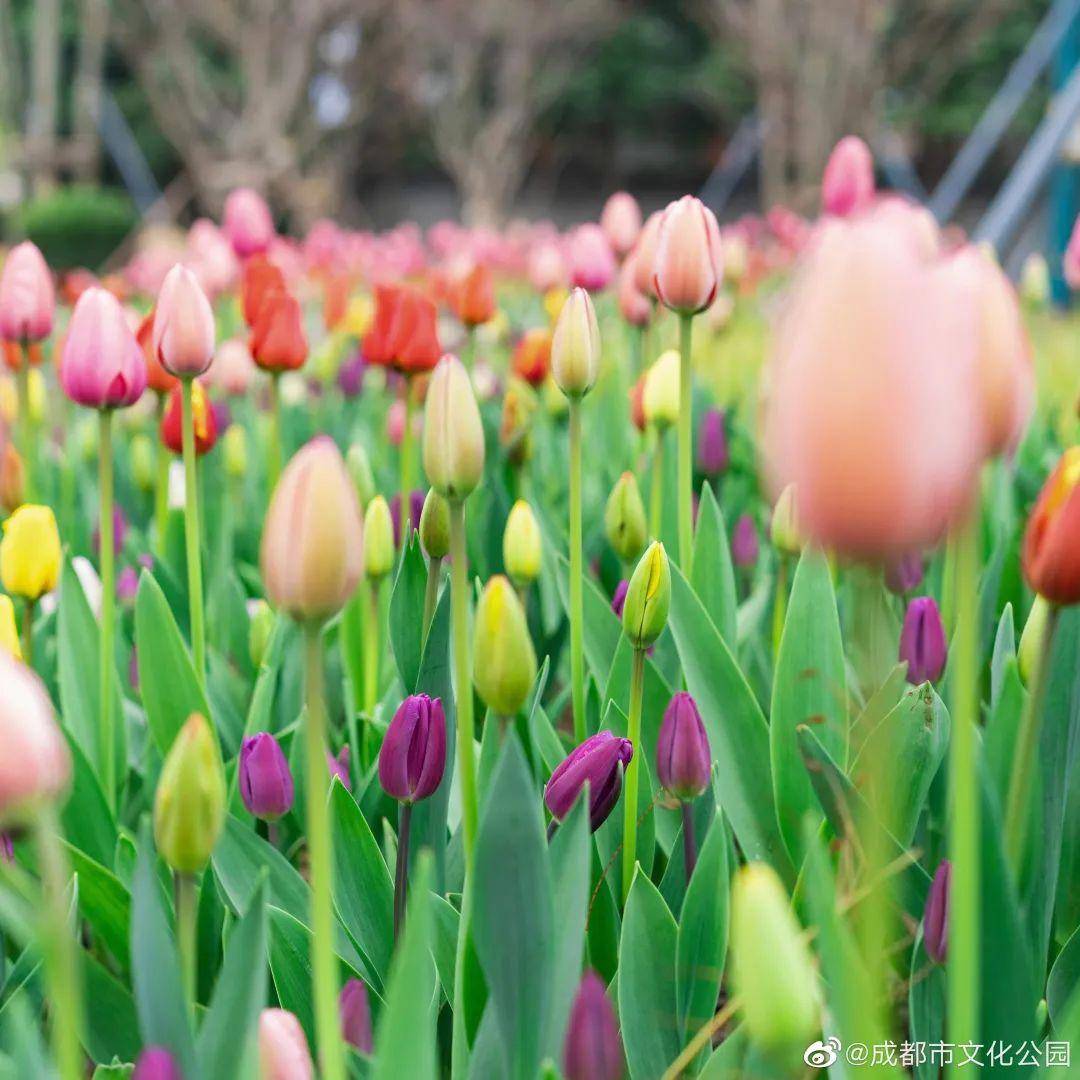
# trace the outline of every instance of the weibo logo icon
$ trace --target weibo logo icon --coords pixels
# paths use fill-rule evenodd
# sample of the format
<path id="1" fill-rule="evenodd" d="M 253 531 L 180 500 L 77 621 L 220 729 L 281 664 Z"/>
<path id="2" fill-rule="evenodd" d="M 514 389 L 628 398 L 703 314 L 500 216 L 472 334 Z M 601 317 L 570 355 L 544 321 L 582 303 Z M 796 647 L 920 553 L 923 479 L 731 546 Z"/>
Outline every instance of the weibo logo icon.
<path id="1" fill-rule="evenodd" d="M 816 1068 L 826 1068 L 832 1065 L 837 1061 L 841 1047 L 841 1041 L 835 1037 L 831 1037 L 826 1041 L 818 1040 L 807 1047 L 802 1058 L 806 1065 Z"/>

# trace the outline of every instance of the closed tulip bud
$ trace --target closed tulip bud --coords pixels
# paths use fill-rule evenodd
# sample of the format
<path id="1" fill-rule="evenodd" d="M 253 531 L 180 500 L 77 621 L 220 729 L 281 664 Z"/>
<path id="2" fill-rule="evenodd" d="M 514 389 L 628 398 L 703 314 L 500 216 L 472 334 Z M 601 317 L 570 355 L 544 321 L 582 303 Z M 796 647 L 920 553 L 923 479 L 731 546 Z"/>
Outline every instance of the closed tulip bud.
<path id="1" fill-rule="evenodd" d="M 620 1080 L 624 1075 L 623 1051 L 617 1018 L 603 981 L 591 968 L 583 975 L 571 1007 L 563 1051 L 564 1073 L 566 1080 Z"/>
<path id="2" fill-rule="evenodd" d="M 347 743 L 336 756 L 327 751 L 326 758 L 329 777 L 331 782 L 337 778 L 346 790 L 351 791 L 350 762 L 350 751 Z"/>
<path id="3" fill-rule="evenodd" d="M 346 462 L 349 473 L 354 483 L 358 500 L 361 508 L 365 509 L 375 494 L 375 483 L 367 451 L 361 443 L 355 442 L 349 446 L 346 455 Z"/>
<path id="4" fill-rule="evenodd" d="M 44 686 L 33 672 L 5 651 L 0 649 L 0 686 L 4 687 L 0 700 L 0 780 L 0 830 L 27 825 L 43 805 L 56 801 L 66 791 L 71 773 L 71 760 L 66 740 L 56 722 L 52 706 Z"/>
<path id="5" fill-rule="evenodd" d="M 948 925 L 951 873 L 951 864 L 949 860 L 942 860 L 937 867 L 926 901 L 923 920 L 923 941 L 925 950 L 930 959 L 937 964 L 943 964 L 947 958 L 948 944 Z"/>
<path id="6" fill-rule="evenodd" d="M 646 649 L 654 643 L 666 625 L 670 601 L 671 584 L 668 558 L 662 543 L 654 541 L 645 552 L 630 579 L 623 608 L 622 622 L 624 632 L 635 649 Z"/>
<path id="7" fill-rule="evenodd" d="M 299 621 L 323 621 L 340 610 L 356 588 L 364 563 L 363 527 L 354 487 L 337 447 L 329 437 L 320 435 L 304 446 L 287 464 L 271 500 L 263 531 L 260 562 L 267 594 L 271 602 Z"/>
<path id="8" fill-rule="evenodd" d="M 438 788 L 444 776 L 446 752 L 446 723 L 441 699 L 421 694 L 407 697 L 398 708 L 388 727 L 379 753 L 378 770 L 380 785 L 389 796 L 401 802 L 410 804 L 429 798 Z"/>
<path id="9" fill-rule="evenodd" d="M 579 287 L 572 291 L 563 306 L 554 330 L 551 353 L 551 368 L 555 381 L 565 395 L 572 398 L 584 396 L 594 385 L 599 374 L 600 356 L 600 340 L 598 324 L 591 298 L 585 290 Z"/>
<path id="10" fill-rule="evenodd" d="M 169 372 L 181 378 L 193 378 L 208 370 L 214 355 L 215 333 L 213 310 L 194 274 L 184 266 L 177 264 L 167 274 L 162 285 L 154 312 L 152 338 L 153 348 L 162 366 Z"/>
<path id="11" fill-rule="evenodd" d="M 491 711 L 502 716 L 514 716 L 523 706 L 536 678 L 537 660 L 522 605 L 508 579 L 500 574 L 489 580 L 482 593 L 475 614 L 473 653 L 474 665 L 473 677 L 477 693 Z"/>
<path id="12" fill-rule="evenodd" d="M 922 555 L 917 552 L 910 552 L 901 555 L 887 565 L 884 574 L 885 583 L 888 589 L 896 595 L 903 596 L 911 592 L 921 584 L 924 576 L 924 563 Z"/>
<path id="13" fill-rule="evenodd" d="M 1020 676 L 1026 684 L 1030 683 L 1036 672 L 1041 661 L 1051 604 L 1042 596 L 1036 595 L 1022 633 L 1017 655 Z"/>
<path id="14" fill-rule="evenodd" d="M 665 711 L 658 738 L 657 751 L 657 776 L 662 786 L 671 794 L 682 801 L 690 801 L 702 794 L 708 786 L 711 767 L 711 753 L 705 729 L 695 702 L 689 693 L 679 692 L 674 695 Z"/>
<path id="15" fill-rule="evenodd" d="M 55 588 L 58 580 L 62 556 L 60 539 L 54 515 L 50 507 L 27 504 L 18 508 L 2 525 L 3 537 L 0 541 L 0 582 L 8 593 L 34 601 Z"/>
<path id="16" fill-rule="evenodd" d="M 906 611 L 900 640 L 899 659 L 907 662 L 907 681 L 913 685 L 919 685 L 925 682 L 937 682 L 944 670 L 947 657 L 947 647 L 944 627 L 936 601 L 929 597 L 922 597 L 911 600 Z"/>
<path id="17" fill-rule="evenodd" d="M 139 399 L 147 384 L 147 370 L 142 351 L 129 327 L 121 306 L 112 294 L 99 287 L 91 287 L 80 296 L 68 326 L 60 367 L 60 381 L 67 396 L 78 404 L 97 409 L 109 409 L 129 406 Z"/>
<path id="18" fill-rule="evenodd" d="M 274 224 L 268 207 L 262 196 L 251 188 L 238 188 L 229 193 L 224 206 L 222 228 L 237 255 L 244 258 L 265 252 L 275 237 Z"/>
<path id="19" fill-rule="evenodd" d="M 697 448 L 697 461 L 699 472 L 710 478 L 718 476 L 726 470 L 729 462 L 729 452 L 726 435 L 724 415 L 722 411 L 710 408 L 704 415 L 699 432 Z"/>
<path id="20" fill-rule="evenodd" d="M 614 551 L 623 562 L 630 562 L 637 559 L 645 547 L 648 537 L 645 509 L 634 473 L 624 472 L 616 482 L 607 501 L 604 520 L 607 539 Z"/>
<path id="21" fill-rule="evenodd" d="M 314 1080 L 314 1066 L 304 1031 L 296 1016 L 287 1010 L 276 1008 L 265 1008 L 260 1015 L 258 1029 L 259 1067 L 259 1080 Z"/>
<path id="22" fill-rule="evenodd" d="M 241 279 L 240 292 L 241 306 L 245 321 L 249 328 L 253 327 L 264 299 L 269 295 L 276 292 L 287 292 L 287 284 L 281 269 L 261 254 L 247 260 L 244 265 Z"/>
<path id="23" fill-rule="evenodd" d="M 695 197 L 687 195 L 667 207 L 661 220 L 653 263 L 653 284 L 657 296 L 664 305 L 681 314 L 694 314 L 707 308 L 713 302 L 722 279 L 721 237 L 718 224 L 713 213 Z"/>
<path id="24" fill-rule="evenodd" d="M 130 445 L 131 469 L 134 482 L 140 491 L 147 492 L 152 491 L 155 483 L 155 472 L 154 449 L 153 443 L 149 436 L 143 433 L 138 433 L 132 437 Z"/>
<path id="25" fill-rule="evenodd" d="M 589 784 L 589 806 L 590 826 L 593 832 L 602 825 L 616 804 L 621 793 L 623 772 L 633 757 L 633 745 L 628 739 L 617 737 L 612 732 L 604 730 L 588 738 L 573 750 L 554 770 L 545 788 L 544 797 L 545 805 L 556 820 L 561 821 L 569 813 L 585 784 Z"/>
<path id="26" fill-rule="evenodd" d="M 154 832 L 157 849 L 167 864 L 178 873 L 197 873 L 207 865 L 224 825 L 227 803 L 223 768 L 217 738 L 204 716 L 194 712 L 177 734 L 164 762 L 155 795 L 154 810 Z"/>
<path id="27" fill-rule="evenodd" d="M 642 212 L 636 199 L 629 192 L 619 191 L 609 196 L 603 208 L 600 219 L 600 226 L 612 249 L 621 258 L 625 257 L 634 247 L 642 228 Z"/>
<path id="28" fill-rule="evenodd" d="M 0 594 L 0 649 L 17 660 L 22 659 L 21 648 L 15 614 L 14 605 L 10 597 L 4 594 Z"/>
<path id="29" fill-rule="evenodd" d="M 1067 449 L 1042 488 L 1028 521 L 1023 540 L 1022 561 L 1025 578 L 1034 591 L 1055 605 L 1070 605 L 1080 601 L 1080 446 Z"/>
<path id="30" fill-rule="evenodd" d="M 839 141 L 832 151 L 824 170 L 821 189 L 822 209 L 824 213 L 840 216 L 846 216 L 864 209 L 872 202 L 875 190 L 874 165 L 871 151 L 864 141 L 856 136 L 846 136 Z"/>
<path id="31" fill-rule="evenodd" d="M 767 1053 L 781 1054 L 803 1049 L 820 1026 L 820 1001 L 817 978 L 809 950 L 776 871 L 763 862 L 744 865 L 735 878 L 732 896 L 731 954 L 733 985 L 742 1003 L 746 1030 L 753 1043 Z"/>
<path id="32" fill-rule="evenodd" d="M 646 219 L 633 251 L 627 260 L 633 262 L 635 278 L 634 283 L 638 292 L 650 298 L 655 297 L 654 272 L 658 238 L 664 211 L 655 211 Z"/>
<path id="33" fill-rule="evenodd" d="M 459 279 L 453 283 L 450 296 L 453 309 L 460 322 L 467 327 L 474 327 L 487 322 L 492 319 L 496 311 L 493 283 L 490 270 L 483 264 L 477 264 L 461 275 Z"/>
<path id="34" fill-rule="evenodd" d="M 646 422 L 662 429 L 677 423 L 679 414 L 680 382 L 680 354 L 676 349 L 664 351 L 645 373 L 642 401 L 643 412 Z"/>
<path id="35" fill-rule="evenodd" d="M 757 528 L 753 519 L 750 515 L 744 513 L 739 517 L 733 530 L 731 541 L 731 553 L 733 562 L 736 566 L 747 568 L 754 566 L 758 560 L 759 552 L 759 542 Z"/>
<path id="36" fill-rule="evenodd" d="M 249 341 L 249 348 L 255 363 L 264 370 L 275 373 L 299 369 L 305 363 L 308 353 L 308 343 L 304 332 L 302 311 L 298 301 L 289 292 L 271 291 L 263 298 L 255 318 Z"/>
<path id="37" fill-rule="evenodd" d="M 243 478 L 248 472 L 247 436 L 246 429 L 240 424 L 234 423 L 227 428 L 222 440 L 225 469 L 228 476 L 238 480 Z"/>
<path id="38" fill-rule="evenodd" d="M 39 249 L 32 242 L 26 241 L 13 247 L 5 259 L 0 276 L 0 337 L 6 341 L 27 343 L 40 341 L 51 334 L 55 307 L 55 293 L 51 274 Z"/>
<path id="39" fill-rule="evenodd" d="M 151 1046 L 146 1048 L 139 1054 L 130 1080 L 183 1080 L 182 1074 L 176 1060 L 168 1050 L 161 1046 Z"/>
<path id="40" fill-rule="evenodd" d="M 254 667 L 258 668 L 263 663 L 275 620 L 274 612 L 265 600 L 257 599 L 249 602 L 248 612 L 249 618 L 249 627 L 248 638 L 249 656 Z"/>
<path id="41" fill-rule="evenodd" d="M 369 999 L 366 985 L 359 978 L 350 978 L 340 992 L 338 1000 L 339 1014 L 343 1038 L 347 1043 L 364 1054 L 371 1055 L 373 1048 L 373 1033 Z"/>
<path id="42" fill-rule="evenodd" d="M 272 734 L 262 732 L 243 739 L 239 762 L 239 787 L 245 807 L 255 817 L 268 822 L 276 821 L 291 809 L 294 801 L 294 785 L 289 765 L 279 744 Z"/>
<path id="43" fill-rule="evenodd" d="M 423 439 L 423 459 L 424 469 L 433 487 L 449 501 L 462 500 L 474 490 L 482 478 L 485 452 L 483 429 L 475 396 L 468 373 L 457 357 L 447 353 L 439 362 L 431 379 L 426 398 Z"/>
<path id="44" fill-rule="evenodd" d="M 519 499 L 514 504 L 507 519 L 503 539 L 503 561 L 507 574 L 518 588 L 523 588 L 539 577 L 541 570 L 542 540 L 537 520 L 529 504 L 524 500 Z"/>
<path id="45" fill-rule="evenodd" d="M 364 563 L 365 573 L 368 578 L 379 580 L 393 569 L 395 548 L 393 523 L 388 505 L 384 497 L 378 494 L 368 503 L 364 520 Z"/>
<path id="46" fill-rule="evenodd" d="M 13 513 L 23 503 L 25 487 L 25 471 L 22 458 L 12 443 L 7 443 L 0 448 L 0 508 L 8 514 Z"/>
<path id="47" fill-rule="evenodd" d="M 568 242 L 571 282 L 572 286 L 579 286 L 591 292 L 601 291 L 609 285 L 616 275 L 617 267 L 615 256 L 603 231 L 598 225 L 587 223 L 578 227 L 571 233 Z"/>
<path id="48" fill-rule="evenodd" d="M 802 549 L 803 541 L 798 524 L 794 485 L 788 485 L 781 492 L 773 508 L 770 526 L 770 540 L 779 553 L 796 556 Z"/>
<path id="49" fill-rule="evenodd" d="M 638 289 L 636 275 L 635 256 L 632 254 L 627 257 L 619 271 L 617 287 L 617 297 L 620 313 L 625 321 L 632 326 L 643 328 L 649 324 L 653 313 L 652 304 L 649 297 Z"/>
<path id="50" fill-rule="evenodd" d="M 429 559 L 442 559 L 449 553 L 450 539 L 450 521 L 449 504 L 434 488 L 430 488 L 425 499 L 421 515 L 419 529 L 420 542 Z"/>

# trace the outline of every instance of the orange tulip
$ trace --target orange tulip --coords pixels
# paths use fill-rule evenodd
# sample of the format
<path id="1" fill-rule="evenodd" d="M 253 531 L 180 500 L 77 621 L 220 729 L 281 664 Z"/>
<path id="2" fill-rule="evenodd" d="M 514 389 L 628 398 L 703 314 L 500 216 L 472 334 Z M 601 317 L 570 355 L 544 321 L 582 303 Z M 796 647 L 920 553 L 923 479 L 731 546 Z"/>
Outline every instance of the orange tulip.
<path id="1" fill-rule="evenodd" d="M 179 380 L 165 370 L 158 359 L 156 350 L 153 343 L 154 310 L 152 309 L 143 319 L 136 332 L 136 338 L 145 358 L 147 370 L 147 386 L 159 395 L 169 394 L 174 387 L 179 385 Z"/>
<path id="2" fill-rule="evenodd" d="M 245 262 L 241 282 L 241 296 L 244 319 L 249 327 L 254 327 L 262 301 L 269 292 L 276 291 L 287 292 L 285 277 L 279 267 L 272 263 L 263 255 L 254 255 Z"/>
<path id="3" fill-rule="evenodd" d="M 544 328 L 533 328 L 525 331 L 518 343 L 513 354 L 513 369 L 514 373 L 535 387 L 543 384 L 549 373 L 552 336 L 550 331 Z"/>
<path id="4" fill-rule="evenodd" d="M 1068 605 L 1080 602 L 1080 478 L 1080 447 L 1073 447 L 1066 451 L 1040 493 L 1028 522 L 1023 541 L 1022 564 L 1026 580 L 1035 592 L 1053 604 Z"/>
<path id="5" fill-rule="evenodd" d="M 495 314 L 496 308 L 491 272 L 484 264 L 477 264 L 458 278 L 451 289 L 451 300 L 454 313 L 465 326 L 472 327 L 488 322 Z"/>
<path id="6" fill-rule="evenodd" d="M 263 297 L 249 342 L 250 351 L 257 365 L 265 370 L 276 372 L 301 368 L 307 358 L 308 348 L 303 326 L 302 312 L 298 301 L 288 292 L 278 290 L 269 292 Z"/>

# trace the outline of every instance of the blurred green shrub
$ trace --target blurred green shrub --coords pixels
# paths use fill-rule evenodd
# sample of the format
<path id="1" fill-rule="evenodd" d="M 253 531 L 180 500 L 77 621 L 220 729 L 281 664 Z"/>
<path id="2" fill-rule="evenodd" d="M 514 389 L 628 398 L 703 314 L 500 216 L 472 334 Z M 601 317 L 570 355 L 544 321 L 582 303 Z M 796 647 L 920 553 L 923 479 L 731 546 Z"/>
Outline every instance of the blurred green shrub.
<path id="1" fill-rule="evenodd" d="M 59 271 L 81 266 L 96 270 L 119 245 L 137 222 L 138 214 L 131 200 L 119 190 L 88 185 L 72 185 L 33 199 L 13 214 L 9 223 L 12 233 L 29 238 L 40 248 L 48 264 Z"/>

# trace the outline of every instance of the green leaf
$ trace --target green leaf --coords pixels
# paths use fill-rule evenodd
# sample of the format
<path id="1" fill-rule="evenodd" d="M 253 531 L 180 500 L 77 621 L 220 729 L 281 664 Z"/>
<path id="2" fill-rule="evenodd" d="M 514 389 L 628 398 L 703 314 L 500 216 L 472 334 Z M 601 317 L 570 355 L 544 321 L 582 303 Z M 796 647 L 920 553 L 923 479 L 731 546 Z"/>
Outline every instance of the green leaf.
<path id="1" fill-rule="evenodd" d="M 205 697 L 199 687 L 192 662 L 171 610 L 157 582 L 149 572 L 144 570 L 141 577 L 135 608 L 135 636 L 139 659 L 140 691 L 146 714 L 148 728 L 161 755 L 167 754 L 177 733 L 192 713 L 197 712 L 211 720 L 211 713 Z"/>
<path id="2" fill-rule="evenodd" d="M 792 860 L 797 866 L 801 861 L 802 820 L 807 813 L 821 813 L 797 746 L 796 728 L 803 723 L 811 725 L 834 760 L 843 765 L 847 762 L 847 697 L 843 646 L 829 567 L 823 554 L 807 547 L 799 561 L 794 578 L 787 615 L 784 624 L 774 680 L 769 726 L 773 790 L 780 829 Z"/>
<path id="3" fill-rule="evenodd" d="M 428 572 L 418 533 L 411 532 L 409 543 L 399 562 L 389 604 L 388 618 L 390 642 L 399 674 L 407 692 L 413 692 L 419 678 L 423 648 L 423 613 Z"/>
<path id="4" fill-rule="evenodd" d="M 106 802 L 104 794 L 92 764 L 74 735 L 65 728 L 64 733 L 67 738 L 72 760 L 72 775 L 71 790 L 61 814 L 64 835 L 70 843 L 104 866 L 112 861 L 117 839 L 117 829 L 115 819 Z"/>
<path id="5" fill-rule="evenodd" d="M 134 1061 L 140 1049 L 139 1026 L 135 1003 L 131 993 L 90 952 L 83 952 L 82 959 L 84 1001 L 86 1013 L 84 1044 L 89 1055 L 96 1061 L 110 1061 L 115 1056 L 124 1061 Z"/>
<path id="6" fill-rule="evenodd" d="M 127 889 L 113 873 L 79 849 L 65 843 L 72 871 L 78 875 L 79 887 L 78 893 L 79 909 L 98 937 L 126 972 L 130 964 L 129 937 L 129 920 L 131 916 L 131 899 Z"/>
<path id="7" fill-rule="evenodd" d="M 625 909 L 619 953 L 618 992 L 620 1024 L 630 1075 L 633 1080 L 654 1080 L 664 1074 L 681 1049 L 679 1030 L 676 979 L 677 927 L 657 889 L 643 873 L 636 873 Z"/>
<path id="8" fill-rule="evenodd" d="M 710 486 L 704 483 L 699 504 L 694 542 L 694 555 L 691 584 L 720 635 L 730 648 L 735 649 L 737 638 L 737 595 L 734 572 L 723 514 Z"/>
<path id="9" fill-rule="evenodd" d="M 508 732 L 479 828 L 474 859 L 472 932 L 502 1036 L 507 1076 L 535 1076 L 543 1051 L 542 1041 L 550 1016 L 555 939 L 552 883 L 542 822 L 531 776 L 515 732 Z"/>

